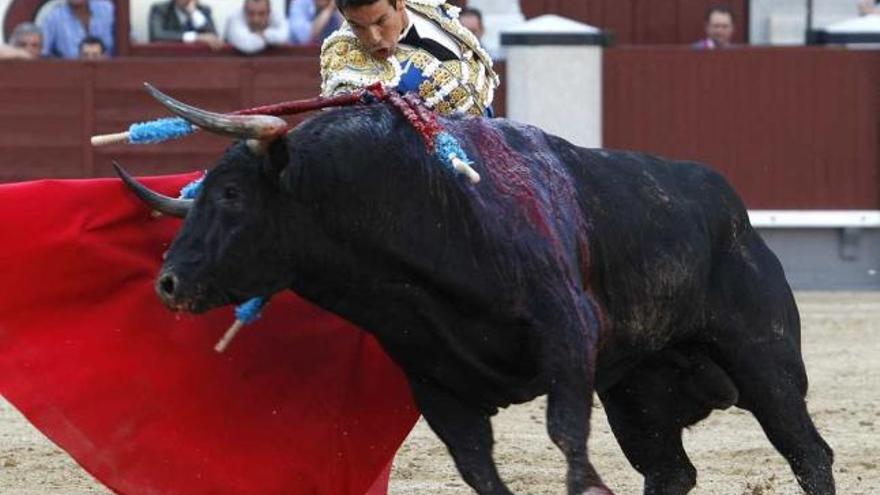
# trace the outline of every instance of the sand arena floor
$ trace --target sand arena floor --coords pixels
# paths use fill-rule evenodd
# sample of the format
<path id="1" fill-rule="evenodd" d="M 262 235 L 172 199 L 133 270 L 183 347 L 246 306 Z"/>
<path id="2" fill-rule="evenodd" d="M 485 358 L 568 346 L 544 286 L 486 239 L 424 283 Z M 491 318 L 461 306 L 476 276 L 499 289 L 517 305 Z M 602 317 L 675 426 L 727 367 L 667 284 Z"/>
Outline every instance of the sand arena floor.
<path id="1" fill-rule="evenodd" d="M 840 495 L 880 495 L 880 293 L 801 293 L 797 295 L 802 317 L 804 353 L 810 380 L 809 407 L 821 433 L 835 450 L 835 475 Z M 775 452 L 750 414 L 737 410 L 717 412 L 685 434 L 685 446 L 700 474 L 693 495 L 790 495 L 802 493 L 783 458 Z M 103 495 L 110 494 L 25 421 L 7 402 L 0 400 L 0 495 Z M 544 431 L 544 400 L 508 409 L 493 420 L 497 440 L 496 455 L 502 475 L 516 493 L 541 495 L 564 493 L 564 461 Z M 396 459 L 390 490 L 391 495 L 431 494 L 460 495 L 473 493 L 460 479 L 442 445 L 422 421 L 410 435 Z M 601 407 L 596 407 L 589 452 L 606 482 L 620 495 L 641 494 L 641 477 L 627 464 L 608 427 Z"/>

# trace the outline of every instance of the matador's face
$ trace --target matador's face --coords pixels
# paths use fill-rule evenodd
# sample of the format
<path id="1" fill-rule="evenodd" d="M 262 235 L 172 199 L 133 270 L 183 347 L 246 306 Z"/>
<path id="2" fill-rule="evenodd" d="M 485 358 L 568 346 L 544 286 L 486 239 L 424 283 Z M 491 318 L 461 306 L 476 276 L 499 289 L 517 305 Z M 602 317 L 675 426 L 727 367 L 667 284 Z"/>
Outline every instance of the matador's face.
<path id="1" fill-rule="evenodd" d="M 372 56 L 378 59 L 385 59 L 393 55 L 402 32 L 408 24 L 404 0 L 379 0 L 370 4 L 357 6 L 350 6 L 343 9 L 342 13 L 360 42 L 368 49 Z"/>

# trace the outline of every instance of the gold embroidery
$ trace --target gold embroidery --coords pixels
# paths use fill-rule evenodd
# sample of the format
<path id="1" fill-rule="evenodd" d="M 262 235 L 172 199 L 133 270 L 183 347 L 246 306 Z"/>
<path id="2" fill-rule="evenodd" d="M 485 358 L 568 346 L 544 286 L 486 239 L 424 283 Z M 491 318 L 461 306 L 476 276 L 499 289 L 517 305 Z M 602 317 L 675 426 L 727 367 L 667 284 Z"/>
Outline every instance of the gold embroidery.
<path id="1" fill-rule="evenodd" d="M 429 65 L 433 59 L 428 53 L 422 50 L 414 50 L 413 54 L 411 55 L 410 59 L 415 66 L 421 70 L 425 69 Z"/>
<path id="2" fill-rule="evenodd" d="M 440 101 L 436 106 L 435 110 L 439 113 L 443 115 L 448 115 L 452 114 L 454 109 L 451 104 L 447 101 Z"/>
<path id="3" fill-rule="evenodd" d="M 483 49 L 475 35 L 461 24 L 456 18 L 451 18 L 444 14 L 441 9 L 423 5 L 408 2 L 407 7 L 425 16 L 439 25 L 442 29 L 456 38 L 468 48 L 475 53 L 482 63 L 488 70 L 487 77 L 497 84 L 497 76 L 492 69 L 492 61 Z"/>
<path id="4" fill-rule="evenodd" d="M 459 86 L 450 92 L 448 96 L 449 100 L 453 106 L 458 107 L 462 105 L 466 99 L 470 96 L 468 92 L 463 87 Z"/>
<path id="5" fill-rule="evenodd" d="M 474 61 L 468 62 L 469 76 L 468 82 L 472 87 L 476 88 L 477 83 L 479 76 L 482 71 L 482 65 Z"/>
<path id="6" fill-rule="evenodd" d="M 419 93 L 422 98 L 427 98 L 432 97 L 436 90 L 434 84 L 429 80 L 424 80 L 419 86 Z"/>
<path id="7" fill-rule="evenodd" d="M 356 51 L 348 52 L 347 59 L 348 64 L 354 68 L 365 68 L 367 64 L 367 57 L 364 53 Z"/>
<path id="8" fill-rule="evenodd" d="M 448 63 L 443 66 L 451 73 L 453 77 L 460 80 L 462 77 L 462 71 L 460 63 Z"/>
<path id="9" fill-rule="evenodd" d="M 436 71 L 434 75 L 434 79 L 437 85 L 442 87 L 443 86 L 450 81 L 453 80 L 453 76 L 449 71 L 446 65 L 444 65 Z"/>

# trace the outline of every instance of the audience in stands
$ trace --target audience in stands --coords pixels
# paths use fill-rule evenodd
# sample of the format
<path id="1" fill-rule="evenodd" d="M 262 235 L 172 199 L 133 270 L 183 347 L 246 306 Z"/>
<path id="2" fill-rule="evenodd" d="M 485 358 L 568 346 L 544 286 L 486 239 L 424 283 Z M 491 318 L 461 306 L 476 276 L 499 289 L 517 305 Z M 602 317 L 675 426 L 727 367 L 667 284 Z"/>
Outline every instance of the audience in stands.
<path id="1" fill-rule="evenodd" d="M 43 38 L 41 29 L 33 23 L 22 23 L 15 27 L 10 37 L 10 46 L 0 45 L 0 59 L 38 59 L 42 56 Z"/>
<path id="2" fill-rule="evenodd" d="M 243 8 L 234 13 L 229 17 L 226 28 L 226 41 L 238 50 L 246 54 L 253 54 L 265 50 L 267 46 L 284 45 L 288 40 L 288 26 L 285 17 L 271 10 L 271 0 L 244 0 Z"/>
<path id="3" fill-rule="evenodd" d="M 79 47 L 82 40 L 88 36 L 93 36 L 101 39 L 108 53 L 112 53 L 114 45 L 114 4 L 108 0 L 68 0 L 55 6 L 46 16 L 41 23 L 43 34 L 43 56 L 62 57 L 68 59 L 79 59 Z"/>
<path id="4" fill-rule="evenodd" d="M 321 44 L 324 39 L 341 26 L 342 18 L 336 7 L 335 0 L 291 0 L 289 11 L 290 41 L 296 44 Z"/>
<path id="5" fill-rule="evenodd" d="M 705 28 L 706 34 L 705 38 L 693 44 L 692 47 L 696 49 L 722 49 L 731 47 L 734 28 L 733 12 L 729 7 L 721 5 L 711 7 L 707 12 Z"/>
<path id="6" fill-rule="evenodd" d="M 188 43 L 203 43 L 214 49 L 221 49 L 225 44 L 217 35 L 210 7 L 201 4 L 196 0 L 168 0 L 153 4 L 150 9 L 149 20 L 150 42 L 165 41 L 174 41 Z"/>
<path id="7" fill-rule="evenodd" d="M 105 47 L 101 39 L 93 36 L 88 36 L 81 41 L 79 51 L 81 60 L 100 60 L 106 58 L 106 54 Z"/>
<path id="8" fill-rule="evenodd" d="M 875 15 L 880 15 L 880 0 L 876 2 L 873 0 L 859 0 L 858 5 L 859 13 L 861 16 L 874 14 Z"/>

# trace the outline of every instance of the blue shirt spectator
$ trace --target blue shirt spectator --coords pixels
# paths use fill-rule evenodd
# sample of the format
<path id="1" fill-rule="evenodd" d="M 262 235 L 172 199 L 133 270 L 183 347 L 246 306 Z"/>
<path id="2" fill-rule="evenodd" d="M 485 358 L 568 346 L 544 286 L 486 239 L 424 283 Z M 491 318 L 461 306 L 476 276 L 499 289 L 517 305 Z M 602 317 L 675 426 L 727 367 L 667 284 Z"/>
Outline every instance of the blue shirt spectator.
<path id="1" fill-rule="evenodd" d="M 80 43 L 88 36 L 98 37 L 103 43 L 108 53 L 112 53 L 114 46 L 114 4 L 108 0 L 68 0 L 51 10 L 41 24 L 44 35 L 43 56 L 61 57 L 68 59 L 79 59 Z M 86 30 L 81 19 L 83 12 L 88 14 L 88 30 Z"/>
<path id="2" fill-rule="evenodd" d="M 289 8 L 289 15 L 290 37 L 291 42 L 298 44 L 319 44 L 328 36 L 342 25 L 342 18 L 336 7 L 334 0 L 291 0 Z"/>

